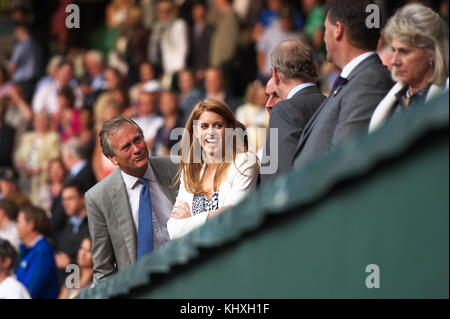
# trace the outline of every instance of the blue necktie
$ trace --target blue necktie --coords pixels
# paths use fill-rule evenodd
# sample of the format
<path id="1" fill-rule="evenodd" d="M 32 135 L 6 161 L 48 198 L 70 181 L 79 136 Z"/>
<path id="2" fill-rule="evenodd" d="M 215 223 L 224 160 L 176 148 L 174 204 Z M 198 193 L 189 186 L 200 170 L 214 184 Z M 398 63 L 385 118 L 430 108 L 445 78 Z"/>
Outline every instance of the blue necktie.
<path id="1" fill-rule="evenodd" d="M 345 85 L 348 81 L 349 80 L 339 75 L 337 79 L 336 79 L 330 92 L 334 96 L 339 92 L 343 85 Z"/>
<path id="2" fill-rule="evenodd" d="M 140 194 L 138 217 L 139 222 L 138 229 L 138 250 L 137 259 L 141 258 L 145 255 L 151 252 L 153 248 L 153 240 L 152 217 L 152 208 L 151 197 L 149 189 L 148 181 L 144 178 L 140 178 L 138 182 L 143 185 L 141 189 Z"/>

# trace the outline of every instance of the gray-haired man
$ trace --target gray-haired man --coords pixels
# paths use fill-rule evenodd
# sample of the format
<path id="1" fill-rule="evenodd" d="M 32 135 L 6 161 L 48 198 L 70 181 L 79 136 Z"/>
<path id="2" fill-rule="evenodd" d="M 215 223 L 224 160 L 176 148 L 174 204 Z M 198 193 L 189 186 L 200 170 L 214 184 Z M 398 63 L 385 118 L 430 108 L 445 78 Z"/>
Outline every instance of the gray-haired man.
<path id="1" fill-rule="evenodd" d="M 318 77 L 317 68 L 313 56 L 313 51 L 308 45 L 297 39 L 292 39 L 280 43 L 271 53 L 272 77 L 269 82 L 273 81 L 276 93 L 282 101 L 278 103 L 271 110 L 271 115 L 269 125 L 269 131 L 263 156 L 261 172 L 261 182 L 265 183 L 271 178 L 292 168 L 292 163 L 297 145 L 304 128 L 325 98 L 315 84 Z M 264 174 L 264 167 L 276 168 L 273 174 Z M 278 133 L 274 136 L 274 130 Z"/>
<path id="2" fill-rule="evenodd" d="M 169 240 L 166 224 L 176 198 L 178 187 L 170 187 L 179 166 L 167 158 L 154 158 L 150 159 L 141 128 L 131 119 L 124 117 L 116 117 L 104 123 L 100 133 L 100 140 L 103 152 L 119 168 L 97 184 L 87 192 L 85 196 L 88 213 L 89 228 L 92 239 L 93 247 L 94 281 L 98 282 L 114 272 L 122 270 Z"/>

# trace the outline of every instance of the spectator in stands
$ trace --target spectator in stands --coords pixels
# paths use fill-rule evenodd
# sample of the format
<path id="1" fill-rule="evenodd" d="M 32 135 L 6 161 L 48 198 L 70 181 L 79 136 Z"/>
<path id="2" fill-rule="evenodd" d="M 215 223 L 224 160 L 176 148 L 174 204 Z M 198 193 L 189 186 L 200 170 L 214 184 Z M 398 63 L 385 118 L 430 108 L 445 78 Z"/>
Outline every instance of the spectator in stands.
<path id="1" fill-rule="evenodd" d="M 30 103 L 36 83 L 43 70 L 43 61 L 42 50 L 38 43 L 32 38 L 29 25 L 22 23 L 20 23 L 15 26 L 15 35 L 17 42 L 13 49 L 9 65 L 9 70 L 12 75 L 12 79 L 21 89 L 24 93 L 26 101 Z"/>
<path id="2" fill-rule="evenodd" d="M 68 217 L 64 226 L 59 232 L 55 233 L 56 245 L 57 252 L 55 255 L 55 260 L 58 271 L 61 285 L 65 280 L 67 273 L 65 272 L 66 268 L 69 264 L 75 264 L 77 252 L 80 246 L 82 239 L 89 235 L 87 214 L 84 196 L 85 191 L 79 183 L 73 182 L 64 185 L 62 192 L 62 201 L 65 213 Z"/>
<path id="3" fill-rule="evenodd" d="M 65 178 L 66 178 L 67 172 L 63 162 L 60 158 L 56 158 L 49 161 L 48 166 L 48 176 L 47 183 L 43 185 L 40 190 L 39 197 L 38 206 L 42 208 L 51 213 L 51 215 L 57 214 L 57 210 L 62 208 L 60 207 L 61 201 L 60 197 Z"/>
<path id="4" fill-rule="evenodd" d="M 247 194 L 255 188 L 259 171 L 258 160 L 255 154 L 247 151 L 247 146 L 239 134 L 235 135 L 227 129 L 235 129 L 243 127 L 237 121 L 229 107 L 217 100 L 208 99 L 197 104 L 187 122 L 181 148 L 181 161 L 177 178 L 181 183 L 176 202 L 167 225 L 168 232 L 172 240 L 181 237 L 206 222 L 206 220 L 215 216 L 235 205 Z"/>
<path id="5" fill-rule="evenodd" d="M 90 237 L 85 237 L 81 242 L 77 255 L 77 265 L 80 267 L 79 288 L 68 288 L 64 285 L 61 290 L 58 299 L 71 299 L 77 296 L 81 289 L 87 288 L 91 286 L 93 281 L 93 271 L 92 248 L 92 242 Z"/>
<path id="6" fill-rule="evenodd" d="M 173 186 L 173 179 L 176 174 L 177 165 L 168 158 L 150 158 L 141 128 L 129 118 L 123 117 L 116 117 L 104 123 L 100 136 L 103 153 L 119 168 L 96 185 L 85 194 L 89 223 L 89 230 L 91 235 L 93 247 L 94 282 L 101 280 L 112 274 L 125 268 L 146 255 L 169 240 L 166 224 L 176 197 L 177 188 Z"/>
<path id="7" fill-rule="evenodd" d="M 0 199 L 9 199 L 13 201 L 17 206 L 22 207 L 30 204 L 29 200 L 20 190 L 18 183 L 19 176 L 16 170 L 10 167 L 0 167 Z"/>
<path id="8" fill-rule="evenodd" d="M 169 156 L 171 148 L 181 139 L 181 135 L 180 137 L 171 139 L 170 136 L 173 129 L 178 128 L 182 128 L 183 126 L 181 115 L 178 105 L 178 98 L 175 92 L 166 91 L 161 94 L 160 103 L 160 110 L 163 117 L 164 124 L 159 128 L 156 134 L 153 149 L 152 154 L 163 156 Z"/>
<path id="9" fill-rule="evenodd" d="M 16 263 L 18 259 L 18 254 L 17 252 L 8 240 L 3 239 L 2 240 L 0 236 L 0 299 L 31 299 L 31 298 L 27 290 L 23 284 L 17 280 L 13 274 Z"/>
<path id="10" fill-rule="evenodd" d="M 171 0 L 159 0 L 157 7 L 157 20 L 152 29 L 148 50 L 148 56 L 150 61 L 157 66 L 161 68 L 166 80 L 163 79 L 163 87 L 170 89 L 172 77 L 175 73 L 185 68 L 188 51 L 188 30 L 185 21 L 177 17 L 175 5 Z"/>
<path id="11" fill-rule="evenodd" d="M 125 89 L 124 80 L 119 70 L 113 67 L 109 67 L 104 70 L 104 75 L 106 90 L 98 96 L 93 109 L 95 122 L 95 128 L 97 132 L 100 130 L 102 123 L 102 118 L 106 104 L 109 104 L 112 100 L 122 105 L 122 108 L 125 108 L 128 103 L 127 98 L 126 90 Z"/>
<path id="12" fill-rule="evenodd" d="M 195 73 L 196 80 L 199 81 L 203 79 L 205 70 L 211 65 L 209 59 L 211 38 L 214 31 L 213 27 L 207 20 L 207 7 L 204 1 L 200 1 L 196 0 L 192 6 L 191 14 L 193 21 L 193 23 L 189 31 L 189 48 L 188 65 Z"/>
<path id="13" fill-rule="evenodd" d="M 323 46 L 323 41 L 324 29 L 323 24 L 325 20 L 325 9 L 320 0 L 301 0 L 302 7 L 304 15 L 306 18 L 304 29 L 304 33 L 308 41 L 312 47 L 316 54 L 320 54 Z"/>
<path id="14" fill-rule="evenodd" d="M 317 67 L 311 47 L 307 44 L 299 40 L 288 40 L 279 44 L 273 51 L 271 55 L 272 74 L 277 94 L 283 101 L 278 103 L 276 107 L 272 109 L 269 125 L 269 130 L 263 155 L 262 165 L 275 168 L 272 174 L 261 174 L 261 182 L 263 183 L 276 176 L 291 169 L 294 156 L 300 137 L 306 126 L 325 98 L 315 84 L 318 79 Z M 277 130 L 277 140 L 272 137 L 273 129 Z M 271 148 L 275 145 L 274 150 Z"/>
<path id="15" fill-rule="evenodd" d="M 220 69 L 216 68 L 209 68 L 205 74 L 205 94 L 204 99 L 215 99 L 220 101 L 224 103 L 230 107 L 233 112 L 235 111 L 238 105 L 236 99 L 229 94 L 226 90 L 223 73 Z"/>
<path id="16" fill-rule="evenodd" d="M 366 8 L 375 2 L 367 0 L 360 1 L 342 0 L 334 0 L 330 5 L 325 22 L 325 34 L 324 38 L 327 50 L 327 60 L 336 65 L 342 71 L 328 97 L 313 118 L 304 129 L 295 153 L 295 167 L 301 166 L 334 148 L 341 143 L 360 133 L 367 131 L 370 118 L 376 106 L 386 94 L 393 85 L 389 72 L 375 52 L 380 34 L 380 28 L 366 28 Z"/>
<path id="17" fill-rule="evenodd" d="M 9 241 L 18 252 L 20 240 L 16 225 L 16 221 L 19 207 L 11 200 L 5 199 L 0 199 L 0 238 Z"/>
<path id="18" fill-rule="evenodd" d="M 299 37 L 299 33 L 294 30 L 292 11 L 289 7 L 282 7 L 278 13 L 278 17 L 270 26 L 266 28 L 260 40 L 257 44 L 257 60 L 260 78 L 265 81 L 271 76 L 271 70 L 270 55 L 273 50 L 280 42 Z"/>
<path id="19" fill-rule="evenodd" d="M 144 27 L 142 23 L 142 10 L 136 7 L 129 10 L 127 26 L 123 32 L 123 34 L 126 38 L 125 60 L 128 66 L 128 71 L 127 80 L 130 85 L 139 81 L 139 66 L 147 60 L 147 52 L 149 33 Z"/>
<path id="20" fill-rule="evenodd" d="M 202 93 L 195 85 L 196 81 L 195 80 L 193 71 L 189 70 L 183 70 L 178 73 L 178 86 L 180 90 L 179 97 L 179 101 L 180 109 L 182 113 L 182 121 L 184 126 L 195 105 L 202 99 Z"/>
<path id="21" fill-rule="evenodd" d="M 80 86 L 83 90 L 84 101 L 83 106 L 92 108 L 95 103 L 95 101 L 101 92 L 106 89 L 106 85 L 104 77 L 104 73 L 105 67 L 104 58 L 101 52 L 95 50 L 91 50 L 85 53 L 84 60 L 85 68 L 88 74 L 88 80 L 85 86 L 80 83 Z"/>
<path id="22" fill-rule="evenodd" d="M 97 180 L 92 168 L 91 163 L 86 156 L 85 150 L 79 138 L 74 137 L 62 144 L 61 151 L 63 163 L 68 171 L 68 174 L 63 184 L 72 183 L 78 183 L 85 193 L 86 191 L 96 184 Z M 61 203 L 58 202 L 62 199 L 58 196 L 54 202 L 54 210 L 51 218 L 53 230 L 54 232 L 58 232 L 63 228 L 67 221 L 67 216 Z"/>
<path id="23" fill-rule="evenodd" d="M 33 204 L 37 205 L 40 189 L 46 182 L 47 178 L 47 167 L 50 160 L 60 156 L 60 139 L 57 133 L 50 130 L 50 115 L 41 111 L 35 115 L 33 123 L 34 125 L 34 131 L 24 134 L 18 146 L 15 158 L 16 166 L 25 175 L 23 176 L 28 183 L 23 185 L 29 185 L 29 197 Z"/>
<path id="24" fill-rule="evenodd" d="M 66 86 L 70 86 L 72 89 L 75 96 L 75 102 L 74 104 L 76 108 L 81 108 L 83 100 L 82 93 L 73 77 L 73 66 L 71 62 L 67 60 L 63 60 L 58 65 L 54 81 L 50 81 L 40 86 L 36 91 L 33 97 L 32 106 L 34 114 L 45 111 L 53 115 L 57 114 L 60 111 L 57 99 L 59 90 Z"/>
<path id="25" fill-rule="evenodd" d="M 153 64 L 147 61 L 143 62 L 139 65 L 139 82 L 133 85 L 129 90 L 129 96 L 131 104 L 133 104 L 137 103 L 139 95 L 145 84 L 146 83 L 152 80 L 157 80 L 157 76 L 155 68 Z"/>
<path id="26" fill-rule="evenodd" d="M 92 109 L 87 107 L 83 107 L 80 111 L 80 130 L 78 135 L 82 145 L 87 158 L 91 158 L 92 156 L 95 145 L 95 137 L 93 117 L 93 113 Z"/>
<path id="27" fill-rule="evenodd" d="M 215 28 L 211 39 L 210 54 L 210 64 L 212 67 L 219 68 L 223 67 L 226 63 L 232 60 L 237 52 L 239 41 L 239 21 L 237 15 L 232 8 L 230 0 L 214 0 L 213 2 L 219 13 L 219 17 L 215 23 Z"/>
<path id="28" fill-rule="evenodd" d="M 158 130 L 164 123 L 163 119 L 158 113 L 158 107 L 160 95 L 161 88 L 159 84 L 155 79 L 146 83 L 143 88 L 139 96 L 139 102 L 137 106 L 139 114 L 138 116 L 133 117 L 133 119 L 141 128 L 144 133 L 144 138 L 149 150 L 153 150 L 155 136 Z"/>
<path id="29" fill-rule="evenodd" d="M 391 46 L 393 51 L 392 64 L 392 77 L 397 83 L 380 103 L 377 107 L 372 117 L 369 129 L 371 132 L 380 127 L 391 116 L 395 117 L 426 102 L 431 98 L 443 92 L 448 75 L 449 43 L 448 26 L 442 18 L 431 9 L 420 4 L 412 4 L 399 9 L 389 21 L 383 32 L 387 41 Z"/>
<path id="30" fill-rule="evenodd" d="M 64 57 L 60 55 L 55 55 L 50 58 L 50 59 L 47 65 L 46 71 L 47 75 L 41 78 L 37 83 L 35 89 L 35 91 L 39 90 L 42 85 L 46 85 L 50 82 L 54 81 L 57 75 L 58 67 L 60 63 L 64 60 Z"/>
<path id="31" fill-rule="evenodd" d="M 58 124 L 57 128 L 61 141 L 64 142 L 73 137 L 78 136 L 81 128 L 80 119 L 80 110 L 74 108 L 75 97 L 71 88 L 67 86 L 59 90 L 57 99 L 58 99 L 59 110 L 58 117 Z"/>
<path id="32" fill-rule="evenodd" d="M 238 107 L 236 111 L 236 119 L 245 125 L 248 136 L 249 148 L 251 151 L 257 154 L 260 149 L 264 146 L 266 140 L 267 130 L 269 126 L 269 113 L 264 109 L 267 102 L 267 98 L 265 88 L 259 79 L 249 84 L 246 91 L 246 103 Z"/>
<path id="33" fill-rule="evenodd" d="M 21 257 L 18 268 L 16 272 L 17 278 L 27 289 L 33 299 L 52 299 L 57 297 L 59 288 L 57 271 L 54 259 L 54 253 L 52 248 L 44 236 L 48 236 L 50 232 L 50 223 L 44 210 L 33 206 L 28 206 L 20 210 L 17 221 L 17 226 L 20 238 L 22 242 L 20 246 L 20 253 Z"/>
<path id="34" fill-rule="evenodd" d="M 3 154 L 0 158 L 0 166 L 13 166 L 13 150 L 15 142 L 16 130 L 5 120 L 8 105 L 7 104 L 8 102 L 6 97 L 2 97 L 0 92 L 0 154 Z M 1 85 L 1 80 L 2 76 L 0 73 L 0 87 Z M 0 90 L 2 90 L 1 86 Z"/>

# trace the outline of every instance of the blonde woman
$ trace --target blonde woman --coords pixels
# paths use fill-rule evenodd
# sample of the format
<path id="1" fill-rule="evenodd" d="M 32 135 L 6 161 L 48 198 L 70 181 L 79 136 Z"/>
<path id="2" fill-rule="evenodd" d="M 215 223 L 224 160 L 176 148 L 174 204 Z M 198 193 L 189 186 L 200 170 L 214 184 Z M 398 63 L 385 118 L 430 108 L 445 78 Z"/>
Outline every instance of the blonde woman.
<path id="1" fill-rule="evenodd" d="M 259 171 L 257 156 L 247 151 L 247 147 L 242 134 L 242 125 L 235 118 L 230 108 L 220 101 L 212 99 L 208 99 L 197 104 L 191 114 L 187 122 L 182 140 L 180 169 L 177 176 L 180 183 L 180 187 L 176 202 L 167 225 L 168 231 L 171 239 L 181 237 L 204 223 L 210 218 L 219 214 L 235 205 L 244 197 L 255 188 Z"/>
<path id="2" fill-rule="evenodd" d="M 384 124 L 388 118 L 397 116 L 422 104 L 442 92 L 448 77 L 449 39 L 447 23 L 436 13 L 426 6 L 419 4 L 413 4 L 400 8 L 388 22 L 383 32 L 384 37 L 393 50 L 392 62 L 392 77 L 397 83 L 379 104 L 372 116 L 369 127 L 369 132 L 373 132 Z"/>

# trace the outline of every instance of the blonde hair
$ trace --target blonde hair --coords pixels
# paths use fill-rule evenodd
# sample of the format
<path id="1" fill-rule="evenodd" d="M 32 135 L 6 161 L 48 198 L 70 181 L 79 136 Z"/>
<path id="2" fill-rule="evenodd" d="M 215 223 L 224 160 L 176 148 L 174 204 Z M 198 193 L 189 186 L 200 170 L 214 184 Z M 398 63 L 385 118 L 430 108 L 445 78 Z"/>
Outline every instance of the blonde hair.
<path id="1" fill-rule="evenodd" d="M 442 86 L 445 81 L 448 77 L 449 36 L 447 23 L 436 13 L 431 9 L 421 4 L 411 4 L 400 8 L 389 20 L 383 31 L 383 36 L 390 45 L 394 39 L 409 45 L 423 49 L 434 57 L 433 70 L 430 80 L 431 83 Z"/>
<path id="2" fill-rule="evenodd" d="M 213 112 L 219 115 L 224 119 L 226 128 L 230 128 L 234 129 L 239 128 L 245 132 L 245 126 L 236 120 L 232 111 L 226 104 L 214 99 L 207 99 L 196 104 L 187 121 L 182 139 L 180 151 L 181 160 L 179 170 L 177 174 L 175 183 L 179 182 L 181 177 L 183 177 L 187 191 L 194 194 L 202 194 L 209 195 L 209 190 L 202 189 L 201 182 L 201 172 L 202 168 L 205 163 L 203 156 L 201 156 L 200 161 L 194 161 L 194 151 L 201 149 L 198 138 L 194 136 L 194 121 L 198 121 L 201 115 L 205 112 Z M 214 177 L 214 191 L 217 191 L 224 179 L 231 163 L 225 159 L 226 152 L 222 152 L 222 161 L 218 165 L 216 173 Z M 245 139 L 238 144 L 237 136 L 234 135 L 232 139 L 232 161 L 235 162 L 236 154 L 243 152 L 247 152 L 248 146 Z M 221 148 L 225 148 L 224 143 Z M 183 148 L 188 145 L 188 149 Z"/>

